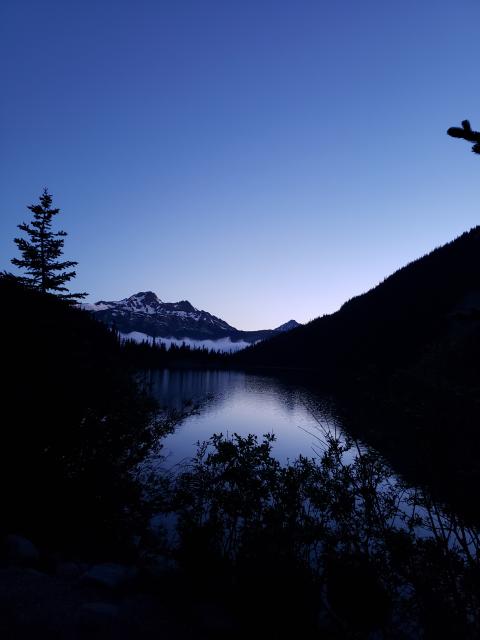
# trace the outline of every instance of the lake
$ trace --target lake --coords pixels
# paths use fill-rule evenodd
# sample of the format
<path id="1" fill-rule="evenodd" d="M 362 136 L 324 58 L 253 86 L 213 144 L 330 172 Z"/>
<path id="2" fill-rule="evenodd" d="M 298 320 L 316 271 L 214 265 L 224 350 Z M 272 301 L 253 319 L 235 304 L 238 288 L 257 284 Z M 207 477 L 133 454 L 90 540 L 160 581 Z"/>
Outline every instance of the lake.
<path id="1" fill-rule="evenodd" d="M 174 471 L 196 453 L 198 442 L 206 441 L 215 433 L 248 435 L 255 434 L 261 440 L 263 434 L 274 432 L 276 439 L 271 453 L 282 463 L 292 461 L 301 454 L 308 457 L 320 457 L 324 448 L 324 431 L 334 432 L 343 441 L 342 425 L 335 411 L 335 405 L 331 398 L 312 391 L 313 385 L 306 380 L 302 384 L 297 377 L 293 380 L 238 371 L 210 370 L 164 369 L 142 373 L 142 382 L 164 409 L 180 411 L 193 404 L 197 406 L 196 414 L 188 416 L 180 422 L 173 433 L 164 438 L 161 456 L 150 460 L 159 471 Z M 422 520 L 414 527 L 417 537 L 429 537 L 445 530 L 454 531 L 457 525 L 452 526 L 450 512 L 444 512 L 441 505 L 435 504 L 433 511 L 426 509 L 422 501 L 422 491 L 414 487 L 398 487 L 398 516 L 391 521 L 402 526 L 403 517 L 414 513 Z M 355 446 L 344 454 L 344 462 L 351 463 L 362 452 L 369 451 L 369 446 L 358 442 L 358 450 Z M 377 487 L 380 492 L 388 491 L 397 485 L 398 476 L 392 471 L 386 482 Z M 449 546 L 458 544 L 458 536 L 452 534 L 447 542 Z M 164 525 L 169 519 L 163 517 L 159 519 Z M 474 541 L 466 546 L 476 549 Z"/>
<path id="2" fill-rule="evenodd" d="M 278 378 L 235 371 L 213 370 L 165 370 L 146 372 L 144 381 L 147 387 L 163 408 L 181 411 L 187 402 L 198 405 L 198 412 L 184 419 L 172 434 L 164 440 L 165 466 L 171 467 L 195 454 L 197 442 L 206 440 L 214 433 L 246 435 L 253 432 L 261 439 L 263 434 L 274 433 L 277 439 L 273 447 L 273 453 L 282 462 L 296 458 L 300 453 L 311 458 L 323 448 L 320 440 L 323 428 L 336 429 L 341 432 L 339 420 L 335 415 L 334 406 L 329 398 L 315 395 L 304 386 Z"/>

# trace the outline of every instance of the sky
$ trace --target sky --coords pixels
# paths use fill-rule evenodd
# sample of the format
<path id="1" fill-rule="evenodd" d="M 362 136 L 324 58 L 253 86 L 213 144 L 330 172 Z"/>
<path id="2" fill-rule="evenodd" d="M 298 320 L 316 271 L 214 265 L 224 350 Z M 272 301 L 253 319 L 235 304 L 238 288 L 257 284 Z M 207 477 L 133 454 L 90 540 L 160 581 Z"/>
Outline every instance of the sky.
<path id="1" fill-rule="evenodd" d="M 154 290 L 163 301 L 189 300 L 193 305 L 217 315 L 239 329 L 272 328 L 294 317 L 300 323 L 336 310 L 346 300 L 371 288 L 398 268 L 478 224 L 480 160 L 465 141 L 449 138 L 445 131 L 467 117 L 480 130 L 479 38 L 480 2 L 473 0 L 196 0 L 2 0 L 0 11 L 0 269 L 14 270 L 16 225 L 30 218 L 26 206 L 35 202 L 45 186 L 61 209 L 56 228 L 66 230 L 65 257 L 79 261 L 72 289 L 89 292 L 89 301 L 122 299 L 138 291 Z"/>

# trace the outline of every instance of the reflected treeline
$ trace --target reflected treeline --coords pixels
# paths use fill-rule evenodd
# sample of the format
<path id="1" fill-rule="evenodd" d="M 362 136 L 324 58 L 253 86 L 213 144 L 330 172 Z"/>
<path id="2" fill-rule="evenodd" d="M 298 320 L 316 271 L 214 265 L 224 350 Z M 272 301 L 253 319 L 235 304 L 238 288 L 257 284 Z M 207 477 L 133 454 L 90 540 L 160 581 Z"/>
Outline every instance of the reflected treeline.
<path id="1" fill-rule="evenodd" d="M 312 413 L 325 413 L 332 414 L 333 404 L 326 397 L 318 395 L 318 390 L 314 392 L 305 385 L 301 385 L 298 380 L 290 377 L 269 376 L 248 374 L 242 371 L 226 369 L 209 369 L 165 368 L 163 369 L 146 369 L 137 374 L 137 380 L 141 385 L 159 404 L 163 408 L 172 409 L 181 411 L 186 403 L 203 403 L 206 399 L 221 398 L 225 397 L 228 390 L 229 395 L 240 389 L 246 392 L 272 396 L 278 399 L 284 408 L 293 412 L 300 406 L 304 407 Z"/>
<path id="2" fill-rule="evenodd" d="M 222 396 L 227 388 L 231 388 L 243 383 L 245 377 L 243 373 L 228 370 L 174 369 L 164 369 L 160 370 L 145 370 L 138 375 L 138 379 L 143 387 L 158 403 L 162 408 L 180 411 L 189 403 L 203 403 L 207 400 L 216 397 Z"/>
<path id="3" fill-rule="evenodd" d="M 356 442 L 326 429 L 321 435 L 324 449 L 318 459 L 299 458 L 289 465 L 281 465 L 272 454 L 273 436 L 214 436 L 199 447 L 196 457 L 162 488 L 163 511 L 176 514 L 176 536 L 172 551 L 193 585 L 225 602 L 245 632 L 255 623 L 255 629 L 273 638 L 294 634 L 313 638 L 320 628 L 328 638 L 397 638 L 479 637 L 479 533 L 433 501 L 424 491 L 412 489 L 393 476 L 390 468 L 376 452 L 362 449 Z"/>

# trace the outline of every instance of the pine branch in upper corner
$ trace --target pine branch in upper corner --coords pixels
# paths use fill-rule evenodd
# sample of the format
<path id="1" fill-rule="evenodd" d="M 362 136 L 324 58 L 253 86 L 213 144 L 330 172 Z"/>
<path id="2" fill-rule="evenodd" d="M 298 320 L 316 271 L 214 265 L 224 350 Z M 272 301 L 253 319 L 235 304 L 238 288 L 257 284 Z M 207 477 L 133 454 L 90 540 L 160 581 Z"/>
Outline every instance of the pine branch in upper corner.
<path id="1" fill-rule="evenodd" d="M 447 130 L 447 134 L 452 137 L 460 138 L 473 143 L 472 152 L 480 155 L 480 132 L 472 130 L 470 123 L 467 119 L 461 122 L 462 127 L 451 127 Z"/>

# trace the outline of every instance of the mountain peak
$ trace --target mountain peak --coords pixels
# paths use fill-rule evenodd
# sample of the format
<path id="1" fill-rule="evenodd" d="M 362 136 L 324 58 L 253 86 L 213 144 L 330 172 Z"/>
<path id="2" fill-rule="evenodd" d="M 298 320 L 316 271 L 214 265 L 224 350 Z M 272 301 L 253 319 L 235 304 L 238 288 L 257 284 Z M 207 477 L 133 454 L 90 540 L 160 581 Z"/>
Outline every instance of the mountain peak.
<path id="1" fill-rule="evenodd" d="M 95 314 L 98 319 L 109 324 L 114 323 L 118 331 L 124 336 L 142 340 L 155 338 L 166 341 L 193 341 L 208 348 L 214 348 L 217 343 L 220 350 L 235 350 L 298 326 L 294 319 L 273 330 L 249 331 L 240 331 L 223 320 L 203 310 L 197 309 L 187 299 L 176 302 L 162 302 L 153 291 L 141 291 L 119 301 L 100 301 L 94 304 L 83 303 L 80 307 Z"/>
<path id="2" fill-rule="evenodd" d="M 117 303 L 111 303 L 112 305 L 130 310 L 131 312 L 135 312 L 147 314 L 154 314 L 158 312 L 164 304 L 153 291 L 142 291 L 132 295 L 129 297 L 122 300 Z"/>
<path id="3" fill-rule="evenodd" d="M 293 318 L 285 323 L 274 329 L 275 332 L 284 332 L 289 331 L 297 327 L 301 326 L 302 325 L 295 320 Z"/>
<path id="4" fill-rule="evenodd" d="M 141 300 L 145 304 L 160 303 L 162 302 L 158 297 L 153 291 L 146 291 L 142 292 L 139 292 L 129 297 L 128 300 L 134 300 L 132 299 Z"/>

